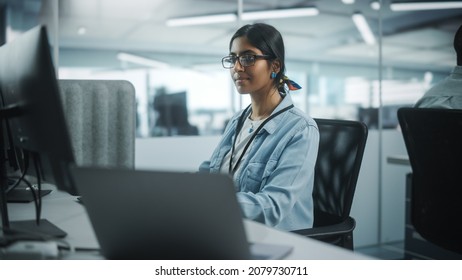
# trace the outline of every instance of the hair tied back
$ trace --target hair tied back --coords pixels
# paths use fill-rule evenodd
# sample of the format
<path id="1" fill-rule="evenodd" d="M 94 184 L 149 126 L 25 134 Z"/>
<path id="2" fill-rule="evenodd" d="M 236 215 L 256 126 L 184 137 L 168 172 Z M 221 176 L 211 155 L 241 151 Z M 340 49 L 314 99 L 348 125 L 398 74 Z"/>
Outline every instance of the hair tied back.
<path id="1" fill-rule="evenodd" d="M 289 90 L 293 91 L 301 89 L 301 86 L 292 80 L 290 80 L 287 76 L 283 76 L 283 77 L 280 81 L 280 83 L 281 85 L 285 83 L 288 87 Z"/>

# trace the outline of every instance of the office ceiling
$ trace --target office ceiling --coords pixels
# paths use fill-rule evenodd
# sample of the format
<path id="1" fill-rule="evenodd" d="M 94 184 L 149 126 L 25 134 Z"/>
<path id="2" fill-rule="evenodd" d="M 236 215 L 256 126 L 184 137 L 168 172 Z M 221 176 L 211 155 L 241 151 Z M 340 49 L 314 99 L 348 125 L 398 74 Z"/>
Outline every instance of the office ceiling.
<path id="1" fill-rule="evenodd" d="M 378 45 L 369 46 L 364 43 L 351 18 L 354 11 L 363 13 L 377 36 L 381 25 L 383 35 L 382 44 L 383 64 L 401 67 L 420 68 L 431 67 L 447 70 L 455 64 L 455 56 L 452 46 L 453 34 L 462 23 L 462 9 L 407 12 L 394 12 L 389 9 L 389 0 L 382 0 L 382 8 L 380 12 L 371 8 L 370 0 L 357 0 L 352 4 L 344 4 L 342 0 L 243 0 L 243 11 L 306 6 L 316 5 L 320 12 L 317 16 L 300 18 L 268 20 L 264 21 L 277 27 L 283 35 L 286 45 L 287 59 L 291 61 L 314 61 L 376 65 L 380 49 Z M 229 39 L 237 27 L 248 22 L 215 24 L 185 27 L 167 27 L 165 23 L 168 18 L 199 15 L 236 12 L 238 8 L 238 0 L 61 0 L 59 4 L 59 42 L 63 54 L 74 55 L 76 64 L 83 59 L 77 53 L 88 52 L 96 50 L 102 54 L 121 51 L 148 57 L 179 66 L 214 63 L 228 52 Z M 39 16 L 41 22 L 50 22 L 50 0 L 40 6 Z M 37 9 L 37 0 L 24 0 L 23 9 Z M 72 58 L 63 57 L 64 63 L 72 63 Z M 85 28 L 85 34 L 78 34 L 80 28 Z M 17 1 L 1 0 L 3 2 L 17 3 Z"/>

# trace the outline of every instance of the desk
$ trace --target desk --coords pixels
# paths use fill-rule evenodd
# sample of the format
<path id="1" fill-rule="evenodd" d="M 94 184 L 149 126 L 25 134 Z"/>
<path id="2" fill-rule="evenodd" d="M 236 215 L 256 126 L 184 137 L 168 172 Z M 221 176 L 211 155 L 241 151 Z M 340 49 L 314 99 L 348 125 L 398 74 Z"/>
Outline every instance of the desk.
<path id="1" fill-rule="evenodd" d="M 461 256 L 426 241 L 415 229 L 411 221 L 411 197 L 412 177 L 412 173 L 408 173 L 405 178 L 406 182 L 405 219 L 405 259 L 461 259 Z M 410 163 L 408 155 L 393 155 L 387 157 L 387 163 L 410 166 Z"/>
<path id="2" fill-rule="evenodd" d="M 76 198 L 60 191 L 54 190 L 51 194 L 43 197 L 42 204 L 42 217 L 48 220 L 68 233 L 68 235 L 64 240 L 75 248 L 82 249 L 97 249 L 99 246 L 84 207 L 80 204 L 76 202 Z M 291 233 L 277 230 L 256 222 L 248 220 L 244 220 L 244 224 L 247 235 L 250 242 L 254 242 L 289 245 L 293 245 L 293 250 L 287 257 L 287 259 L 337 260 L 346 259 L 371 259 L 370 257 L 328 244 Z M 35 212 L 33 203 L 24 204 L 12 203 L 8 205 L 10 220 L 17 220 L 34 219 Z M 95 253 L 87 252 L 81 252 L 68 257 L 72 259 L 95 259 L 102 258 Z"/>

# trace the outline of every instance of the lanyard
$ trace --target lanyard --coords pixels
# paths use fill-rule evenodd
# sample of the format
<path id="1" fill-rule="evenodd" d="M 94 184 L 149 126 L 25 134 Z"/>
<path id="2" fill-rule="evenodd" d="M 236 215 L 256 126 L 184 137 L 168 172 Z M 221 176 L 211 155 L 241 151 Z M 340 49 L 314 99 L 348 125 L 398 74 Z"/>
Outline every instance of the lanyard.
<path id="1" fill-rule="evenodd" d="M 229 173 L 233 175 L 236 171 L 242 159 L 250 145 L 258 133 L 264 126 L 266 123 L 275 117 L 284 112 L 294 107 L 294 105 L 293 104 L 284 108 L 276 113 L 269 116 L 255 131 L 245 146 L 243 151 L 240 156 L 235 165 L 233 169 L 232 164 L 234 155 L 235 147 L 235 146 L 237 139 L 239 133 L 242 128 L 244 123 L 244 119 L 247 113 L 247 112 L 251 105 L 248 106 L 243 112 L 240 117 L 237 125 L 231 152 L 230 156 L 229 167 Z"/>

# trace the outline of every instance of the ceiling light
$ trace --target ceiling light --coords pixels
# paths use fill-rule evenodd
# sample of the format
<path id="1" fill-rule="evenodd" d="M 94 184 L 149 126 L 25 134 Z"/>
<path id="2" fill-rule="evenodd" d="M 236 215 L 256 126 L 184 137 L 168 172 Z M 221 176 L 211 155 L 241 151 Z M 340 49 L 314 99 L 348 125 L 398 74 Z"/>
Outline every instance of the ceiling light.
<path id="1" fill-rule="evenodd" d="M 276 10 L 266 10 L 262 11 L 244 12 L 242 14 L 242 20 L 249 20 L 247 21 L 256 20 L 270 19 L 279 18 L 303 17 L 306 16 L 314 16 L 319 14 L 319 10 L 314 7 L 306 7 L 304 8 L 278 9 Z"/>
<path id="2" fill-rule="evenodd" d="M 128 62 L 136 64 L 150 67 L 155 68 L 169 68 L 170 66 L 169 64 L 141 56 L 121 52 L 117 54 L 117 59 L 121 61 Z"/>
<path id="3" fill-rule="evenodd" d="M 82 26 L 77 29 L 77 34 L 80 35 L 85 35 L 87 31 L 85 27 Z"/>
<path id="4" fill-rule="evenodd" d="M 169 19 L 166 21 L 166 25 L 169 26 L 182 26 L 197 25 L 208 24 L 219 23 L 232 22 L 237 20 L 237 15 L 233 13 L 228 13 L 230 14 L 222 14 L 210 15 L 191 17 L 175 18 Z"/>
<path id="5" fill-rule="evenodd" d="M 254 20 L 258 20 L 280 18 L 302 17 L 307 16 L 314 16 L 319 14 L 319 10 L 314 7 L 307 7 L 303 8 L 294 8 L 286 9 L 268 10 L 247 12 L 243 12 L 240 19 L 249 21 Z M 237 21 L 237 14 L 233 13 L 226 14 L 222 14 L 188 17 L 167 19 L 166 24 L 168 26 L 180 26 L 193 25 L 210 24 L 217 23 L 232 22 Z"/>
<path id="6" fill-rule="evenodd" d="M 352 19 L 360 33 L 364 41 L 369 45 L 374 45 L 375 43 L 375 37 L 370 28 L 364 16 L 360 13 L 355 13 L 352 15 Z"/>
<path id="7" fill-rule="evenodd" d="M 390 9 L 393 11 L 402 11 L 425 10 L 430 10 L 447 9 L 462 8 L 462 1 L 438 1 L 430 2 L 426 1 L 416 2 L 411 2 L 395 1 L 390 4 Z"/>
<path id="8" fill-rule="evenodd" d="M 345 4 L 354 4 L 355 2 L 355 0 L 343 0 L 341 1 Z"/>
<path id="9" fill-rule="evenodd" d="M 379 10 L 381 5 L 379 1 L 374 1 L 370 3 L 371 8 L 374 10 Z"/>

